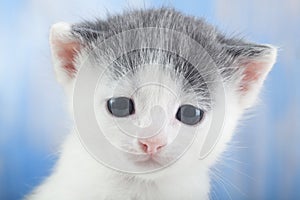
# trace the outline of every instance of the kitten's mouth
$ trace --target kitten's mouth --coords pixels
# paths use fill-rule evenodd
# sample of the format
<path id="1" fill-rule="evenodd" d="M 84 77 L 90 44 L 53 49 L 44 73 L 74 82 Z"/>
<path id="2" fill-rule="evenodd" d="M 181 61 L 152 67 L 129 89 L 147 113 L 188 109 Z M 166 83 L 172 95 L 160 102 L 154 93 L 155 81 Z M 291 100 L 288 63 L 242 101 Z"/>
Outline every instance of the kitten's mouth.
<path id="1" fill-rule="evenodd" d="M 162 163 L 157 159 L 156 159 L 152 156 L 148 156 L 148 157 L 142 160 L 141 160 L 134 162 L 138 165 L 147 166 L 152 166 L 161 167 L 162 165 Z"/>
<path id="2" fill-rule="evenodd" d="M 174 158 L 175 157 L 171 156 L 164 151 L 160 152 L 155 153 L 157 154 L 150 154 L 152 155 L 146 154 L 141 154 L 129 155 L 128 160 L 130 162 L 140 167 L 151 168 L 160 168 L 170 164 L 174 159 Z"/>
<path id="3" fill-rule="evenodd" d="M 150 166 L 148 165 L 160 167 L 164 164 L 161 162 L 161 158 L 160 160 L 157 155 L 148 155 L 146 156 L 141 159 L 134 161 L 134 163 L 138 164 L 136 165 L 148 166 Z"/>

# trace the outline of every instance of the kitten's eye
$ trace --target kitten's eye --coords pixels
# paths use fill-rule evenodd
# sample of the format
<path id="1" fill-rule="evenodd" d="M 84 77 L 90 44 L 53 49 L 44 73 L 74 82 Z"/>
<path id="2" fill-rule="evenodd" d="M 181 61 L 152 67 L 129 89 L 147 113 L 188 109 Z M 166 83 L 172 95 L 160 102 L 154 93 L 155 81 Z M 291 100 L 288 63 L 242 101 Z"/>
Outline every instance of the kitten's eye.
<path id="1" fill-rule="evenodd" d="M 118 97 L 114 98 L 110 98 L 107 102 L 107 107 L 111 114 L 117 117 L 125 117 L 130 115 L 134 113 L 134 105 L 132 99 L 125 97 Z"/>
<path id="2" fill-rule="evenodd" d="M 178 110 L 176 116 L 177 119 L 183 123 L 189 125 L 194 125 L 198 123 L 202 120 L 204 113 L 204 111 L 191 105 L 182 105 Z"/>

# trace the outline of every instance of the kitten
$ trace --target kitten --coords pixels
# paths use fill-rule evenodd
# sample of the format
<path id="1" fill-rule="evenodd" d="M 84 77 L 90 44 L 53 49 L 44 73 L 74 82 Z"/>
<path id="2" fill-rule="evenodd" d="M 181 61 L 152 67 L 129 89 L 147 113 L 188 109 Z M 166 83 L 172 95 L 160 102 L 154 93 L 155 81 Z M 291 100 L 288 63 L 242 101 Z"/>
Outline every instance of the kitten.
<path id="1" fill-rule="evenodd" d="M 64 87 L 70 100 L 70 109 L 75 121 L 75 128 L 63 144 L 60 156 L 52 175 L 27 198 L 32 200 L 77 199 L 209 199 L 210 183 L 209 173 L 230 140 L 238 121 L 246 109 L 254 105 L 264 80 L 275 62 L 277 49 L 269 45 L 261 45 L 250 43 L 238 38 L 230 38 L 226 37 L 201 19 L 189 16 L 168 8 L 160 9 L 136 10 L 126 12 L 121 15 L 110 16 L 104 20 L 87 21 L 77 24 L 57 23 L 52 26 L 50 34 L 50 42 L 55 70 L 58 80 Z M 95 121 L 100 128 L 94 128 Z"/>

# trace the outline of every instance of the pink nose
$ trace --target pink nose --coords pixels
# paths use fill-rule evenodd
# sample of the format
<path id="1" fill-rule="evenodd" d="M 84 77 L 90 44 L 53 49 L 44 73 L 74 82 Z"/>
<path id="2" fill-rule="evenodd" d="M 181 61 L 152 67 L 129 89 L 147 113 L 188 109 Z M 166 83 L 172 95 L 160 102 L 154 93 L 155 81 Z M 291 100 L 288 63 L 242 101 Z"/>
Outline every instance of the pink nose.
<path id="1" fill-rule="evenodd" d="M 153 137 L 155 138 L 141 139 L 140 138 L 139 142 L 141 145 L 144 152 L 150 155 L 156 154 L 158 150 L 167 144 L 167 140 L 166 138 L 158 137 Z"/>

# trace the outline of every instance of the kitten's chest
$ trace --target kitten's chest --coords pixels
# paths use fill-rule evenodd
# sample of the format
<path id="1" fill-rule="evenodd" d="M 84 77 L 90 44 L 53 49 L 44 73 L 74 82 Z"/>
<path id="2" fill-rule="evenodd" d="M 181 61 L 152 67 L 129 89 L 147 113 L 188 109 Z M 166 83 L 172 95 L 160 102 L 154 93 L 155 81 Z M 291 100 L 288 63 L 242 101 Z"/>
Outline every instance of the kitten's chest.
<path id="1" fill-rule="evenodd" d="M 118 199 L 127 200 L 154 200 L 152 199 L 162 200 L 161 196 L 162 196 L 158 190 L 151 187 L 140 190 L 140 185 L 139 187 L 137 186 L 133 188 L 132 185 L 130 189 L 128 189 L 128 187 L 124 185 L 126 187 L 120 188 L 121 187 L 112 189 L 114 190 L 104 191 L 105 194 L 103 194 L 103 199 L 108 200 L 120 200 Z"/>
<path id="2" fill-rule="evenodd" d="M 111 189 L 104 192 L 107 193 L 103 196 L 105 200 L 120 200 L 118 199 L 127 200 L 170 200 L 168 199 L 177 200 L 185 200 L 208 199 L 208 195 L 207 191 L 201 191 L 205 188 L 193 187 L 187 187 L 183 183 L 188 180 L 175 180 L 168 182 L 165 184 L 159 184 L 154 183 L 150 184 L 146 183 L 135 183 L 125 182 L 121 185 L 119 184 L 109 188 Z M 204 189 L 207 190 L 207 188 Z"/>

